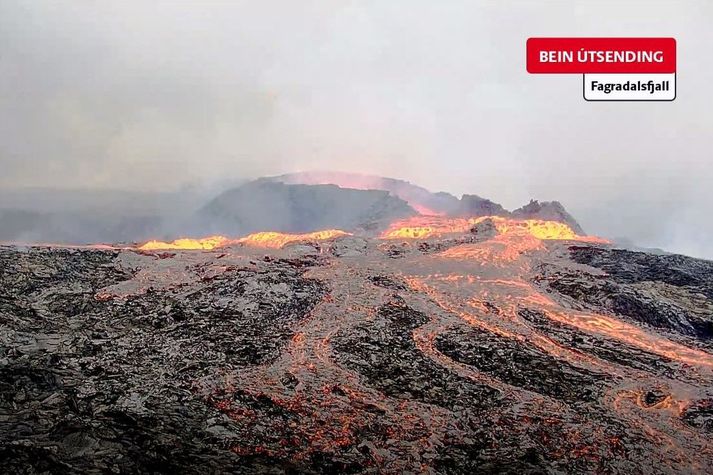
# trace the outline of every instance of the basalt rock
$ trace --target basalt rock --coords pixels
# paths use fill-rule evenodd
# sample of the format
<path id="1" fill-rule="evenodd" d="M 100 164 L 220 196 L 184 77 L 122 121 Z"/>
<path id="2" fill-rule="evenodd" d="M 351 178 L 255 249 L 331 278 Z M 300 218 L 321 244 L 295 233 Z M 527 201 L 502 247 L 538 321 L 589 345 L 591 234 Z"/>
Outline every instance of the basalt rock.
<path id="1" fill-rule="evenodd" d="M 570 252 L 574 261 L 603 270 L 606 275 L 594 275 L 562 270 L 548 279 L 550 288 L 575 299 L 594 308 L 601 308 L 652 327 L 668 330 L 681 335 L 696 337 L 704 342 L 713 339 L 713 263 L 680 255 L 662 255 L 624 250 L 581 246 L 571 248 Z"/>
<path id="2" fill-rule="evenodd" d="M 713 468 L 713 358 L 709 330 L 713 268 L 709 262 L 675 256 L 659 256 L 558 241 L 534 242 L 520 234 L 491 237 L 487 222 L 474 232 L 441 239 L 390 241 L 350 236 L 274 250 L 238 246 L 210 251 L 137 252 L 129 249 L 73 249 L 0 246 L 0 460 L 6 473 L 446 473 L 709 473 Z"/>

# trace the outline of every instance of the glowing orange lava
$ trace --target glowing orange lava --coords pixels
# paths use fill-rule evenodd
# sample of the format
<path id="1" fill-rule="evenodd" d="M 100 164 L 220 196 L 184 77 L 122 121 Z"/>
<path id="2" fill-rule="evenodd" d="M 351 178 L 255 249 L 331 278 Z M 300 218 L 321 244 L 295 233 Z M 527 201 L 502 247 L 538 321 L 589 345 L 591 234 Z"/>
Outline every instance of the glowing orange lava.
<path id="1" fill-rule="evenodd" d="M 409 203 L 410 206 L 421 215 L 426 216 L 444 216 L 446 212 L 440 212 L 419 204 L 413 203 Z"/>
<path id="2" fill-rule="evenodd" d="M 575 240 L 591 242 L 608 243 L 604 239 L 593 236 L 581 236 L 576 234 L 567 224 L 555 221 L 538 220 L 534 219 L 518 220 L 495 216 L 480 217 L 467 219 L 463 218 L 449 218 L 438 216 L 419 216 L 395 222 L 379 236 L 383 239 L 426 238 L 443 236 L 449 234 L 464 233 L 469 231 L 473 226 L 486 220 L 490 220 L 499 234 L 522 234 L 529 235 L 541 240 Z"/>
<path id="3" fill-rule="evenodd" d="M 448 258 L 477 260 L 485 264 L 489 264 L 497 266 L 501 266 L 514 261 L 523 253 L 535 250 L 544 250 L 543 244 L 540 240 L 533 236 L 528 234 L 501 234 L 486 242 L 482 243 L 465 244 L 451 248 L 439 254 L 441 257 Z"/>
<path id="4" fill-rule="evenodd" d="M 236 241 L 250 246 L 270 248 L 280 248 L 289 243 L 300 241 L 316 241 L 325 240 L 348 235 L 350 234 L 340 230 L 332 229 L 302 234 L 291 234 L 276 232 L 262 232 L 251 234 Z"/>
<path id="5" fill-rule="evenodd" d="M 168 242 L 152 240 L 138 247 L 141 250 L 164 250 L 168 249 L 177 250 L 208 250 L 228 245 L 234 242 L 234 241 L 224 236 L 216 235 L 198 239 L 190 238 L 183 238 Z"/>
<path id="6" fill-rule="evenodd" d="M 573 240 L 605 243 L 609 241 L 593 236 L 579 236 L 566 224 L 554 221 L 536 220 L 517 220 L 500 217 L 450 218 L 433 214 L 428 215 L 424 214 L 395 222 L 380 235 L 380 239 L 423 239 L 442 236 L 450 234 L 467 233 L 473 226 L 486 220 L 490 220 L 500 235 L 533 237 L 539 240 Z M 308 233 L 294 234 L 269 231 L 256 233 L 237 239 L 233 239 L 219 235 L 200 238 L 183 238 L 168 242 L 153 240 L 137 247 L 141 250 L 208 250 L 238 244 L 256 247 L 281 248 L 289 243 L 301 241 L 320 241 L 350 234 L 337 228 Z"/>
<path id="7" fill-rule="evenodd" d="M 315 232 L 300 234 L 294 234 L 275 232 L 262 232 L 251 234 L 239 239 L 232 239 L 218 235 L 196 239 L 192 238 L 183 238 L 168 242 L 153 240 L 137 247 L 141 250 L 210 250 L 236 244 L 240 244 L 249 246 L 279 249 L 289 243 L 301 241 L 321 241 L 350 234 L 336 229 L 329 229 Z"/>
<path id="8" fill-rule="evenodd" d="M 379 237 L 383 239 L 389 239 L 418 238 L 420 239 L 441 236 L 447 234 L 468 232 L 472 224 L 471 220 L 460 218 L 450 218 L 432 215 L 428 216 L 424 215 L 397 221 L 391 224 Z"/>

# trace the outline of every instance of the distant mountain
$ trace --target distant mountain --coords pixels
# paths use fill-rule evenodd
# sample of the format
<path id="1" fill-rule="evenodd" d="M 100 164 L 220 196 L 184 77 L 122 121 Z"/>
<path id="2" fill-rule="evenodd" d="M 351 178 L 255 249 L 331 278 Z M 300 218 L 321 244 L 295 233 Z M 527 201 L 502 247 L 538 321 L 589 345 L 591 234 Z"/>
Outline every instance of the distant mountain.
<path id="1" fill-rule="evenodd" d="M 291 184 L 304 184 L 308 185 L 331 184 L 346 188 L 362 190 L 384 190 L 408 203 L 413 209 L 423 214 L 456 214 L 460 204 L 458 198 L 446 192 L 433 193 L 426 189 L 404 180 L 377 176 L 343 172 L 317 171 L 319 172 L 300 172 L 265 178 L 267 180 Z"/>
<path id="2" fill-rule="evenodd" d="M 416 215 L 416 211 L 403 200 L 383 190 L 363 190 L 344 188 L 334 185 L 292 185 L 266 179 L 260 179 L 222 193 L 195 213 L 195 224 L 205 232 L 238 235 L 261 231 L 306 232 L 329 228 L 374 231 L 384 227 L 394 220 Z"/>
<path id="3" fill-rule="evenodd" d="M 414 209 L 422 214 L 436 214 L 467 217 L 490 216 L 512 217 L 523 219 L 537 219 L 552 220 L 568 224 L 577 234 L 585 234 L 581 227 L 558 201 L 542 202 L 531 200 L 527 205 L 510 212 L 497 203 L 474 194 L 464 194 L 460 199 L 448 193 L 442 192 L 435 193 L 407 181 L 391 178 L 343 172 L 316 171 L 294 173 L 265 178 L 263 180 L 293 184 L 313 185 L 318 184 L 331 184 L 346 188 L 365 190 L 384 190 L 405 201 Z"/>

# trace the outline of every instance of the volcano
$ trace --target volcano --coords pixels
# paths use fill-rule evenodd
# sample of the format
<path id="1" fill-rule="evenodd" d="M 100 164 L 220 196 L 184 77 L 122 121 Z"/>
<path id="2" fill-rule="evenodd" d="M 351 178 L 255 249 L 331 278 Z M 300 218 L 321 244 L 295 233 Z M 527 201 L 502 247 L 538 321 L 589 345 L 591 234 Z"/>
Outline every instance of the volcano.
<path id="1" fill-rule="evenodd" d="M 338 229 L 374 237 L 397 221 L 418 216 L 460 218 L 468 219 L 486 217 L 516 218 L 520 220 L 546 220 L 566 224 L 575 234 L 584 235 L 584 230 L 559 202 L 540 202 L 533 200 L 528 204 L 511 212 L 491 200 L 467 193 L 459 199 L 452 195 L 442 192 L 434 193 L 406 181 L 376 176 L 339 172 L 309 172 L 261 178 L 223 192 L 198 210 L 185 227 L 210 232 L 226 243 L 229 239 L 224 236 L 241 236 L 266 230 L 290 233 L 306 233 L 329 229 Z"/>
<path id="2" fill-rule="evenodd" d="M 511 212 L 484 198 L 431 193 L 402 181 L 381 183 L 297 183 L 327 178 L 304 175 L 258 180 L 227 191 L 199 208 L 199 216 L 223 220 L 236 234 L 106 246 L 0 245 L 0 456 L 7 473 L 710 473 L 713 469 L 713 262 L 676 255 L 664 255 L 620 249 L 600 237 L 586 235 L 560 204 L 534 202 Z"/>

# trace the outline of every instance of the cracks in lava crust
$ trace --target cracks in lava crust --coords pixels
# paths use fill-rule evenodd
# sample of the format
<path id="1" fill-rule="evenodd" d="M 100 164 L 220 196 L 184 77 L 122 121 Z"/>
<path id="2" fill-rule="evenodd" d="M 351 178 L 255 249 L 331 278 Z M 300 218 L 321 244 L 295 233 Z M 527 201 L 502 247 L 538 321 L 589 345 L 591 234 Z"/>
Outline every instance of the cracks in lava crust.
<path id="1" fill-rule="evenodd" d="M 503 473 L 681 471 L 691 467 L 694 456 L 701 467 L 711 467 L 709 439 L 713 426 L 713 408 L 704 373 L 683 372 L 684 364 L 621 341 L 551 319 L 547 299 L 528 299 L 528 308 L 506 305 L 517 292 L 530 296 L 528 284 L 507 287 L 464 278 L 426 293 L 403 283 L 426 266 L 441 266 L 440 253 L 457 242 L 423 245 L 385 244 L 372 253 L 364 242 L 355 254 L 349 245 L 328 257 L 318 248 L 302 250 L 321 256 L 238 258 L 229 254 L 140 254 L 92 250 L 0 250 L 0 453 L 7 471 L 69 473 L 199 472 L 266 473 L 363 473 L 404 471 L 442 473 L 498 472 Z M 573 269 L 570 261 L 546 269 L 540 279 L 585 308 L 610 309 L 611 295 L 631 290 L 661 297 L 666 308 L 682 309 L 693 328 L 703 329 L 710 282 L 707 264 L 574 246 L 572 259 L 610 272 L 604 277 Z M 204 266 L 196 279 L 118 297 L 103 290 L 134 278 L 135 272 L 117 261 L 125 257 L 152 268 L 174 261 L 180 272 Z M 436 296 L 469 302 L 467 295 L 482 297 L 482 305 L 467 306 L 469 319 L 437 303 Z M 677 328 L 676 315 L 661 313 L 665 326 L 647 322 L 658 335 L 662 329 L 685 338 L 706 338 Z M 468 276 L 470 263 L 468 255 L 459 257 L 455 277 Z M 558 345 L 569 350 L 566 358 L 546 350 Z M 675 389 L 683 388 L 688 399 L 676 399 Z M 495 280 L 504 268 L 491 265 Z M 507 329 L 502 334 L 484 328 Z"/>

